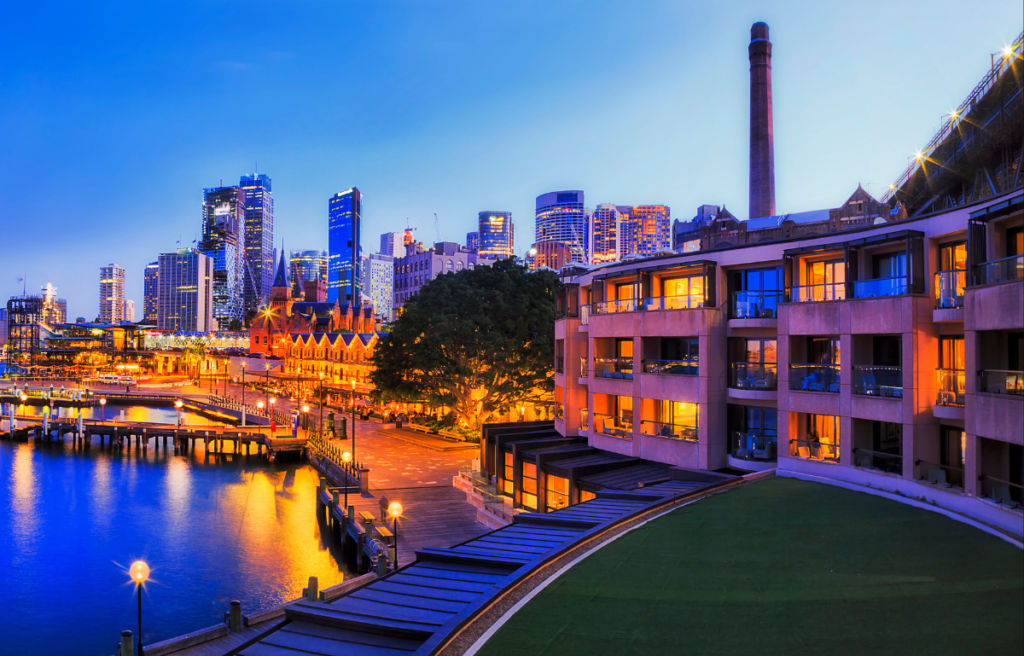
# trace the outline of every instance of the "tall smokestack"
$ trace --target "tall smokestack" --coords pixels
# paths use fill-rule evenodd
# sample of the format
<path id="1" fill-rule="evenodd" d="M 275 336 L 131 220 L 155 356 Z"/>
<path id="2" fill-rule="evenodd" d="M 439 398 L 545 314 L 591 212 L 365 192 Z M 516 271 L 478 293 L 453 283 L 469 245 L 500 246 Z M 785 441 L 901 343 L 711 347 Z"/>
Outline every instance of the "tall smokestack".
<path id="1" fill-rule="evenodd" d="M 749 218 L 775 216 L 774 167 L 772 99 L 771 72 L 771 47 L 768 24 L 759 21 L 751 27 L 751 41 L 748 48 L 750 67 L 750 167 L 749 190 Z"/>

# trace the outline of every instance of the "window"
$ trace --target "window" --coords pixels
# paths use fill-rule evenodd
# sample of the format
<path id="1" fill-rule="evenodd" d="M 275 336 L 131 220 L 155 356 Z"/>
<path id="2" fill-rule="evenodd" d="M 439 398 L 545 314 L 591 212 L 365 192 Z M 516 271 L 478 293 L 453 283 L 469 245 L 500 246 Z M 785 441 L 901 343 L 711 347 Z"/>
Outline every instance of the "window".
<path id="1" fill-rule="evenodd" d="M 782 287 L 782 280 L 781 269 L 777 267 L 736 271 L 730 272 L 730 282 L 733 288 L 732 318 L 771 318 L 777 316 L 777 309 Z"/>
<path id="2" fill-rule="evenodd" d="M 873 278 L 878 279 L 905 278 L 907 274 L 907 259 L 905 251 L 875 255 L 873 258 Z"/>
<path id="3" fill-rule="evenodd" d="M 514 455 L 510 452 L 505 452 L 504 455 L 503 480 L 503 492 L 510 495 L 514 493 Z"/>
<path id="4" fill-rule="evenodd" d="M 668 360 L 699 361 L 699 339 L 695 337 L 693 338 L 662 338 L 661 343 L 661 356 L 663 360 Z"/>
<path id="5" fill-rule="evenodd" d="M 959 336 L 941 336 L 939 342 L 939 369 L 964 370 L 965 366 L 964 353 L 964 338 Z"/>
<path id="6" fill-rule="evenodd" d="M 735 389 L 757 389 L 772 390 L 777 388 L 777 339 L 746 338 L 729 338 L 730 378 L 729 386 Z"/>
<path id="7" fill-rule="evenodd" d="M 584 490 L 580 490 L 579 495 L 579 502 L 581 503 L 595 499 L 596 499 L 596 494 L 592 492 Z"/>
<path id="8" fill-rule="evenodd" d="M 805 439 L 796 441 L 796 453 L 797 457 L 839 462 L 839 442 L 840 438 L 838 417 L 826 415 L 807 414 Z"/>
<path id="9" fill-rule="evenodd" d="M 633 340 L 630 338 L 617 338 L 615 343 L 616 351 L 616 358 L 633 358 Z"/>
<path id="10" fill-rule="evenodd" d="M 963 489 L 964 481 L 965 460 L 964 455 L 966 451 L 966 434 L 963 429 L 944 425 L 940 430 L 940 462 L 941 468 L 945 473 L 945 479 L 951 486 Z"/>
<path id="11" fill-rule="evenodd" d="M 1007 253 L 1007 257 L 1018 256 L 1024 254 L 1024 227 L 1019 226 L 1013 228 L 1007 229 L 1006 233 Z"/>
<path id="12" fill-rule="evenodd" d="M 633 398 L 630 396 L 614 396 L 616 416 L 623 428 L 631 428 L 633 423 Z"/>
<path id="13" fill-rule="evenodd" d="M 569 482 L 567 478 L 548 474 L 546 477 L 546 505 L 549 512 L 569 506 Z"/>
<path id="14" fill-rule="evenodd" d="M 522 505 L 535 510 L 537 509 L 537 469 L 536 464 L 524 462 L 522 466 Z"/>
<path id="15" fill-rule="evenodd" d="M 831 337 L 814 337 L 809 339 L 808 344 L 808 362 L 816 364 L 841 365 L 841 360 L 840 339 Z"/>
<path id="16" fill-rule="evenodd" d="M 692 307 L 702 307 L 704 299 L 704 284 L 703 273 L 693 276 L 667 279 L 663 281 L 663 296 L 667 298 L 675 298 L 680 299 L 680 303 L 665 303 L 665 309 L 672 309 Z"/>
<path id="17" fill-rule="evenodd" d="M 462 261 L 457 261 L 455 264 L 455 268 L 456 272 L 460 272 L 464 269 L 464 265 Z"/>
<path id="18" fill-rule="evenodd" d="M 446 273 L 451 273 L 454 269 L 454 265 L 453 261 L 449 259 L 449 260 L 446 261 L 445 268 Z"/>
<path id="19" fill-rule="evenodd" d="M 627 300 L 636 298 L 636 283 L 626 283 L 624 284 L 619 284 L 615 285 L 615 300 Z"/>
<path id="20" fill-rule="evenodd" d="M 662 401 L 660 404 L 659 421 L 677 427 L 697 428 L 698 424 L 698 405 L 693 403 L 680 402 L 674 401 Z"/>
<path id="21" fill-rule="evenodd" d="M 806 300 L 835 300 L 845 298 L 845 263 L 841 260 L 834 260 L 830 261 L 808 263 L 807 268 L 807 285 L 815 288 L 809 292 L 810 296 Z"/>
<path id="22" fill-rule="evenodd" d="M 939 253 L 939 263 L 940 271 L 962 271 L 966 269 L 967 254 L 966 247 L 966 242 L 961 241 L 940 246 Z"/>
<path id="23" fill-rule="evenodd" d="M 750 460 L 775 460 L 777 453 L 777 409 L 767 408 L 728 404 L 728 425 L 730 437 L 728 444 L 728 451 L 733 457 Z"/>

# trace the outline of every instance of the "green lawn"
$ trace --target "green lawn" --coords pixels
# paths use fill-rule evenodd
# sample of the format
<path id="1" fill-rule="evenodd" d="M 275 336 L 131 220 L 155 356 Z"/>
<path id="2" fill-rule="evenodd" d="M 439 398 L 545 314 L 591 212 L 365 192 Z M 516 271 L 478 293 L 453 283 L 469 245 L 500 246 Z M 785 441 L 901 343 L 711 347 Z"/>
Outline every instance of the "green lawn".
<path id="1" fill-rule="evenodd" d="M 479 653 L 487 656 L 537 654 L 792 654 L 1024 654 L 1024 552 L 992 536 L 940 515 L 881 498 L 825 485 L 781 478 L 772 478 L 716 495 L 679 509 L 625 535 L 583 561 L 541 592 L 497 632 Z"/>

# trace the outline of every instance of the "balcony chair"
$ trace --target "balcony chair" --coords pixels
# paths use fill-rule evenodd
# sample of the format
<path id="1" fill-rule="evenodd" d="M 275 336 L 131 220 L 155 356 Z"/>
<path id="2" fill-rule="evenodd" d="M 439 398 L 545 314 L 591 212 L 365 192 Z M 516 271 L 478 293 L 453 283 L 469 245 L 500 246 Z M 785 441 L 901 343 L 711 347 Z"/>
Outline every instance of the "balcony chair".
<path id="1" fill-rule="evenodd" d="M 809 447 L 803 446 L 799 446 L 797 449 L 798 453 L 798 457 L 803 458 L 810 458 L 810 451 Z"/>
<path id="2" fill-rule="evenodd" d="M 872 455 L 857 449 L 855 463 L 857 467 L 866 468 L 870 469 L 874 468 Z"/>
<path id="3" fill-rule="evenodd" d="M 770 371 L 767 371 L 764 378 L 755 381 L 754 386 L 756 388 L 769 390 L 775 388 L 774 372 Z"/>
<path id="4" fill-rule="evenodd" d="M 671 428 L 667 425 L 663 425 L 661 429 L 658 431 L 658 435 L 665 437 L 674 437 L 674 434 Z"/>
<path id="5" fill-rule="evenodd" d="M 749 378 L 745 369 L 737 373 L 737 378 L 736 385 L 737 389 L 744 389 L 748 388 L 748 384 Z"/>
<path id="6" fill-rule="evenodd" d="M 618 371 L 614 371 L 611 376 L 612 378 L 619 379 L 623 379 L 624 377 L 623 373 Z"/>
<path id="7" fill-rule="evenodd" d="M 766 442 L 763 449 L 754 449 L 753 454 L 754 459 L 763 460 L 773 460 L 777 457 L 775 451 L 776 443 L 774 442 Z"/>
<path id="8" fill-rule="evenodd" d="M 771 308 L 763 308 L 760 313 L 760 318 L 774 318 L 774 310 Z"/>
<path id="9" fill-rule="evenodd" d="M 946 488 L 950 487 L 946 479 L 946 472 L 942 469 L 932 469 L 927 472 L 927 479 L 929 483 Z"/>
<path id="10" fill-rule="evenodd" d="M 1001 505 L 1011 508 L 1017 508 L 1019 504 L 1012 500 L 1010 493 L 1010 489 L 1006 484 L 993 486 L 990 495 L 992 500 Z"/>
<path id="11" fill-rule="evenodd" d="M 868 395 L 880 395 L 880 390 L 877 384 L 875 376 L 871 375 L 866 375 L 863 379 L 863 385 L 864 393 Z"/>

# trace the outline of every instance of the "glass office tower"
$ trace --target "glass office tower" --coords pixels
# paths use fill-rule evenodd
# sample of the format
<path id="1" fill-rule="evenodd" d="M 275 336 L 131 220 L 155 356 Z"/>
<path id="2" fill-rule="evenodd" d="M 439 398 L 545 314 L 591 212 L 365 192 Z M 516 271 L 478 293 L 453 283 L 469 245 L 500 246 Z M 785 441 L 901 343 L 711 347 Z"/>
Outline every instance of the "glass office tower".
<path id="1" fill-rule="evenodd" d="M 316 250 L 291 250 L 290 255 L 290 274 L 293 291 L 293 298 L 303 298 L 305 293 L 304 282 L 309 281 L 323 281 L 326 286 L 327 280 L 328 260 L 326 251 Z"/>
<path id="2" fill-rule="evenodd" d="M 328 282 L 327 299 L 330 303 L 336 300 L 343 304 L 360 302 L 361 286 L 360 260 L 361 256 L 360 236 L 361 232 L 361 195 L 357 187 L 336 194 L 329 200 L 328 265 Z"/>
<path id="3" fill-rule="evenodd" d="M 244 196 L 244 260 L 245 268 L 244 307 L 247 314 L 252 314 L 269 299 L 273 276 L 274 234 L 273 203 L 271 180 L 266 174 L 241 175 L 239 186 Z"/>
<path id="4" fill-rule="evenodd" d="M 479 213 L 478 253 L 483 256 L 491 256 L 499 259 L 513 256 L 514 240 L 514 228 L 510 212 L 499 212 L 485 211 Z"/>
<path id="5" fill-rule="evenodd" d="M 535 243 L 553 242 L 566 244 L 570 249 L 572 261 L 587 263 L 589 251 L 588 244 L 587 215 L 584 204 L 584 192 L 580 190 L 552 192 L 538 196 L 536 200 L 536 230 Z"/>
<path id="6" fill-rule="evenodd" d="M 238 187 L 219 187 L 204 189 L 203 216 L 203 235 L 198 250 L 213 261 L 213 319 L 216 330 L 229 330 L 233 321 L 244 322 L 245 282 L 245 215 L 244 192 Z"/>

